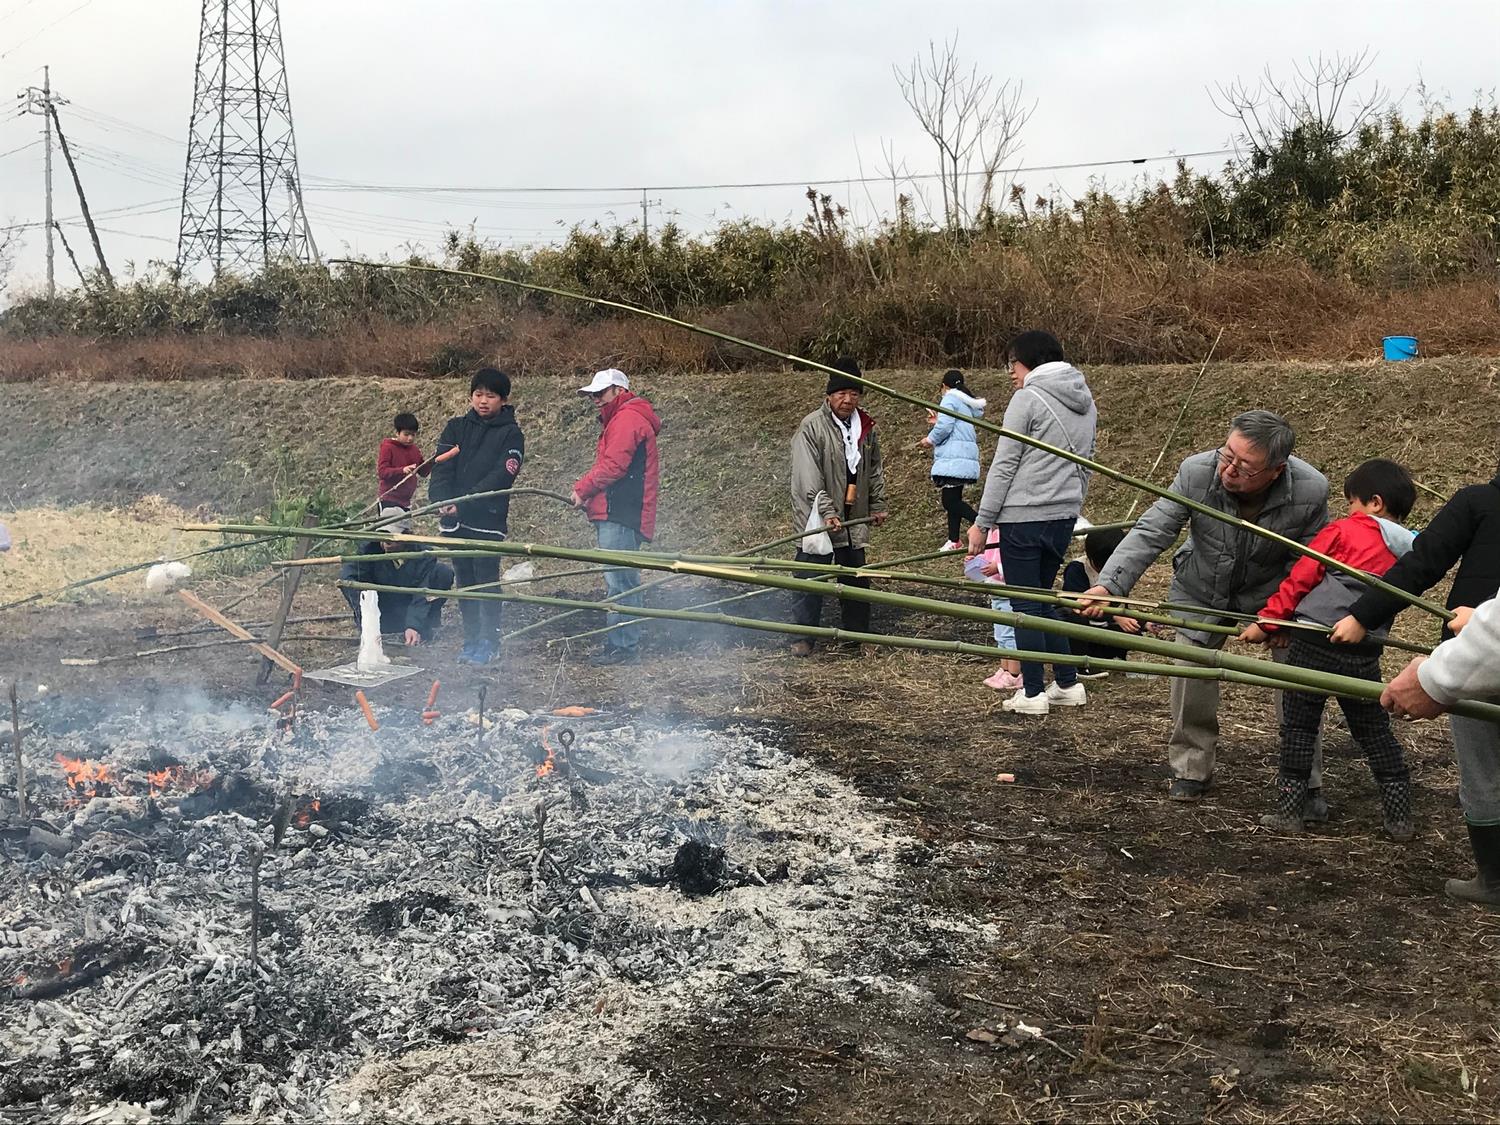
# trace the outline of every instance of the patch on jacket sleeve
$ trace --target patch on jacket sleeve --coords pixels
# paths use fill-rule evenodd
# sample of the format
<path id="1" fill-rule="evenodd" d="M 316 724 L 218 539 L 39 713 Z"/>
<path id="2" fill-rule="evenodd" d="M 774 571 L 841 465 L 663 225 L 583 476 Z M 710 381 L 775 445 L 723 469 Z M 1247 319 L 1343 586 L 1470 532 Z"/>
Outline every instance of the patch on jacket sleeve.
<path id="1" fill-rule="evenodd" d="M 509 456 L 505 464 L 506 471 L 513 476 L 518 474 L 522 464 L 522 457 L 520 451 L 514 449 L 509 452 Z"/>

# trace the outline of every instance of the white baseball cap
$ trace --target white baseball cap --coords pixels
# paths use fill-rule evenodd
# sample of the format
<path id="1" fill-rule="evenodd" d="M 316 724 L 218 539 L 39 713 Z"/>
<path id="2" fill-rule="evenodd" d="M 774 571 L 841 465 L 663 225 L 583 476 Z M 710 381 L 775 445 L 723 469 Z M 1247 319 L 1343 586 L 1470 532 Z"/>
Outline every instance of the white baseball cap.
<path id="1" fill-rule="evenodd" d="M 629 389 L 629 381 L 625 373 L 617 369 L 612 368 L 596 372 L 588 386 L 578 388 L 578 394 L 595 394 L 603 392 L 613 385 L 625 389 Z"/>

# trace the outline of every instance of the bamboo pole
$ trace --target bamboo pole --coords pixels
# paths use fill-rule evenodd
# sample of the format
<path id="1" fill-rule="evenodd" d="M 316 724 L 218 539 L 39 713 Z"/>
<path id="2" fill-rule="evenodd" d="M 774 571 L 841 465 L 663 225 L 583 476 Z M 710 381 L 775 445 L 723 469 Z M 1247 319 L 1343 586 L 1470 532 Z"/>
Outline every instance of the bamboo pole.
<path id="1" fill-rule="evenodd" d="M 671 580 L 669 577 L 641 584 L 621 594 L 608 596 L 596 603 L 596 607 L 606 608 L 615 605 L 627 597 L 636 596 L 649 589 L 653 589 Z M 743 553 L 728 557 L 739 560 L 755 552 L 770 550 L 802 540 L 809 534 L 806 530 L 748 548 Z M 543 619 L 506 634 L 503 639 L 510 640 L 577 615 L 584 610 L 574 610 Z M 871 516 L 841 522 L 841 529 L 875 523 L 875 518 Z"/>
<path id="2" fill-rule="evenodd" d="M 332 258 L 331 264 L 377 269 L 437 273 L 473 278 L 647 317 L 752 350 L 785 362 L 851 378 L 868 389 L 903 402 L 955 418 L 980 428 L 1066 460 L 1125 484 L 1271 541 L 1301 555 L 1317 559 L 1325 565 L 1447 621 L 1453 617 L 1450 611 L 1276 532 L 1160 486 L 1020 432 L 1013 431 L 982 418 L 974 418 L 860 376 L 853 376 L 824 364 L 638 306 L 490 274 L 408 263 L 377 263 Z"/>
<path id="3" fill-rule="evenodd" d="M 1097 524 L 1075 529 L 1072 534 L 1072 539 L 1085 538 L 1093 531 L 1120 530 L 1127 530 L 1135 526 L 1136 521 L 1131 518 L 1126 520 Z"/>
<path id="4" fill-rule="evenodd" d="M 866 578 L 933 586 L 986 596 L 1040 602 L 1075 611 L 1083 609 L 1085 602 L 1048 590 L 887 569 L 904 559 L 856 568 L 827 564 L 753 556 L 717 556 L 674 553 L 615 552 L 633 562 L 600 569 L 636 569 L 650 561 L 674 561 L 810 573 L 822 578 Z M 1242 628 L 1209 620 L 1191 620 L 1154 611 L 1163 604 L 1136 599 L 1120 599 L 1127 604 L 1144 608 L 1118 609 L 1106 607 L 1105 614 L 1227 637 L 1237 637 Z M 1318 624 L 1225 613 L 1206 607 L 1177 605 L 1186 612 L 1241 618 L 1247 622 L 1328 635 L 1332 629 Z M 508 553 L 493 547 L 471 551 L 389 552 L 385 558 L 413 558 L 435 553 L 447 557 L 477 557 Z M 643 584 L 634 590 L 590 603 L 592 610 L 609 609 L 623 597 L 661 585 L 669 578 Z M 359 555 L 342 555 L 303 560 L 286 560 L 281 565 L 335 564 L 367 557 Z M 579 610 L 546 618 L 508 634 L 507 640 L 575 615 Z M 1431 654 L 1430 647 L 1394 638 L 1382 642 L 1390 647 L 1423 655 Z M 575 640 L 596 635 L 623 626 L 624 622 L 549 642 Z M 710 607 L 730 598 L 700 604 Z"/>
<path id="5" fill-rule="evenodd" d="M 1063 594 L 1031 588 L 908 573 L 883 573 L 880 566 L 868 566 L 863 568 L 837 568 L 819 575 L 815 580 L 824 583 L 843 577 L 874 578 L 916 585 L 932 585 L 985 596 L 1043 603 L 1076 612 L 1085 607 L 1083 602 Z M 1104 612 L 1108 615 L 1235 639 L 1243 630 L 1243 626 L 1185 619 L 1147 610 L 1106 608 Z M 1247 622 L 1326 635 L 1331 634 L 1332 628 L 1319 624 L 1251 616 Z M 548 646 L 592 637 L 623 627 L 625 621 L 550 641 Z M 1388 638 L 1380 643 L 1386 646 L 1420 655 L 1431 655 L 1430 647 L 1402 640 Z M 695 604 L 687 609 L 707 608 L 764 594 L 764 589 L 747 594 L 739 594 Z M 773 565 L 768 569 L 786 569 Z"/>
<path id="6" fill-rule="evenodd" d="M 1224 334 L 1225 329 L 1221 327 L 1204 361 L 1185 396 L 1172 426 L 1147 476 L 1154 477 L 1174 439 L 1216 349 Z M 1125 518 L 1128 522 L 1134 515 L 1141 499 L 1137 495 L 1128 510 Z"/>
<path id="7" fill-rule="evenodd" d="M 825 637 L 884 646 L 950 652 L 1126 671 L 1179 678 L 1216 679 L 1290 691 L 1378 700 L 1385 684 L 1204 650 L 1142 638 L 1119 634 L 1088 638 L 1119 648 L 1177 659 L 1191 659 L 1191 664 L 1164 664 L 1008 649 L 960 642 L 855 632 L 720 614 L 626 606 L 619 611 L 632 616 L 683 620 L 801 636 Z M 340 582 L 346 588 L 496 600 L 555 607 L 592 608 L 593 603 L 547 596 L 463 591 L 412 590 L 364 583 Z M 952 610 L 951 616 L 978 616 L 1052 632 L 1064 632 L 1054 620 L 935 602 Z M 1500 721 L 1500 706 L 1465 700 L 1451 710 L 1489 721 Z M 879 603 L 904 599 L 900 595 L 864 596 L 878 593 L 842 585 L 838 594 Z M 784 579 L 774 585 L 799 580 Z"/>
<path id="8" fill-rule="evenodd" d="M 41 600 L 112 579 L 147 569 L 164 562 L 178 562 L 209 555 L 252 546 L 258 541 L 253 539 L 218 545 L 166 559 L 157 558 L 119 568 L 29 595 L 23 598 L 0 604 L 0 611 L 21 607 Z M 261 535 L 261 540 L 285 537 L 279 528 L 275 534 Z"/>
<path id="9" fill-rule="evenodd" d="M 646 568 L 781 588 L 795 592 L 827 595 L 991 623 L 1003 623 L 1109 646 L 1210 666 L 1223 667 L 1256 675 L 1270 674 L 1317 691 L 1329 674 L 1194 646 L 1177 644 L 1146 636 L 1129 635 L 1073 623 L 847 585 L 834 585 L 731 567 L 653 560 L 641 563 Z M 613 563 L 622 562 L 622 552 L 585 551 L 534 544 L 496 543 L 497 552 Z M 1500 719 L 1500 706 L 1466 702 L 1462 713 L 1492 721 Z M 453 591 L 452 596 L 494 596 Z"/>
<path id="10" fill-rule="evenodd" d="M 224 639 L 166 646 L 98 657 L 63 657 L 58 660 L 61 665 L 79 667 L 93 667 L 180 652 L 226 646 L 235 646 L 259 643 L 257 638 L 228 637 Z M 353 646 L 358 644 L 357 639 L 346 635 L 310 634 L 284 634 L 281 641 L 327 642 Z"/>
<path id="11" fill-rule="evenodd" d="M 545 489 L 520 486 L 468 494 L 444 500 L 434 501 L 396 516 L 352 520 L 329 526 L 333 529 L 344 529 L 363 526 L 374 529 L 435 512 L 443 508 L 474 500 L 491 498 L 502 495 L 517 496 L 533 495 L 555 500 L 571 508 L 575 507 L 570 497 Z"/>

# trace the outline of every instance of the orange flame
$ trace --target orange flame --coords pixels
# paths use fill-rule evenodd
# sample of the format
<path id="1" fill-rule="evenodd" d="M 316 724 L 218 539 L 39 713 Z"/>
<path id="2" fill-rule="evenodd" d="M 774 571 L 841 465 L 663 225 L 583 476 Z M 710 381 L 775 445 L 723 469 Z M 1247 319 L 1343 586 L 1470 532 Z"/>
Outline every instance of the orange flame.
<path id="1" fill-rule="evenodd" d="M 63 769 L 66 784 L 78 798 L 85 799 L 101 795 L 101 791 L 116 791 L 122 794 L 130 795 L 131 787 L 112 765 L 84 759 L 71 758 L 58 753 L 54 759 Z M 206 786 L 214 777 L 211 771 L 193 771 L 181 766 L 170 766 L 160 770 L 148 771 L 146 775 L 148 791 L 152 797 L 171 790 L 190 791 Z"/>
<path id="2" fill-rule="evenodd" d="M 297 828 L 306 828 L 311 824 L 313 817 L 321 808 L 320 799 L 314 799 L 296 815 L 293 822 Z"/>
<path id="3" fill-rule="evenodd" d="M 536 774 L 538 778 L 546 777 L 554 771 L 556 763 L 555 753 L 547 737 L 551 725 L 543 725 L 541 732 L 541 740 L 547 756 L 544 761 L 536 767 Z"/>
<path id="4" fill-rule="evenodd" d="M 147 776 L 150 793 L 154 796 L 168 790 L 194 790 L 206 786 L 213 778 L 211 771 L 192 771 L 180 766 L 172 766 L 160 770 L 147 772 Z"/>
<path id="5" fill-rule="evenodd" d="M 70 758 L 59 753 L 55 756 L 55 760 L 63 769 L 67 786 L 80 798 L 89 798 L 98 796 L 101 787 L 112 787 L 118 784 L 118 777 L 111 766 L 83 759 Z"/>

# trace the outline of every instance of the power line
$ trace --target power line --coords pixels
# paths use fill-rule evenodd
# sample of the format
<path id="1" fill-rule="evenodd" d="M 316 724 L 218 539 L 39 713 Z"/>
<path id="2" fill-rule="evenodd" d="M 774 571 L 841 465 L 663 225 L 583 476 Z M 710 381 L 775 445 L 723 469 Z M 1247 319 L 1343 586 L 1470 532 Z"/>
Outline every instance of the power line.
<path id="1" fill-rule="evenodd" d="M 177 200 L 171 199 L 150 201 L 146 203 L 127 205 L 95 212 L 96 218 L 101 217 L 115 218 L 128 216 L 133 217 L 143 217 L 177 210 Z M 18 231 L 43 228 L 48 224 L 44 221 L 31 221 L 23 223 L 12 224 L 0 229 L 8 231 Z M 82 215 L 75 215 L 57 221 L 73 225 L 82 221 Z"/>
<path id="2" fill-rule="evenodd" d="M 12 149 L 0 153 L 0 158 L 4 158 L 40 145 L 44 142 L 39 138 L 28 143 Z"/>
<path id="3" fill-rule="evenodd" d="M 899 182 L 928 181 L 943 178 L 944 172 L 896 176 L 869 176 L 732 183 L 602 186 L 593 187 L 561 186 L 515 187 L 428 185 L 366 184 L 309 176 L 304 190 L 327 192 L 397 192 L 419 194 L 500 194 L 617 193 L 648 191 L 678 192 L 712 190 L 817 187 L 863 184 L 889 184 L 893 178 Z M 1171 153 L 1153 156 L 1013 167 L 995 170 L 994 176 L 1147 164 L 1161 161 L 1232 155 L 1238 150 L 1231 148 Z M 992 174 L 983 170 L 959 173 L 960 178 L 973 178 Z"/>
<path id="4" fill-rule="evenodd" d="M 2 15 L 0 15 L 0 21 L 7 20 L 11 18 L 37 1 L 35 0 L 21 0 L 21 2 Z"/>
<path id="5" fill-rule="evenodd" d="M 181 138 L 176 138 L 89 107 L 75 101 L 70 103 L 70 111 L 107 129 L 115 128 L 134 133 L 180 147 L 182 143 Z"/>
<path id="6" fill-rule="evenodd" d="M 0 52 L 0 60 L 6 58 L 16 50 L 32 42 L 43 34 L 65 21 L 92 4 L 95 0 L 82 0 L 84 1 L 62 16 L 39 29 L 30 36 L 18 43 L 14 44 L 4 52 Z"/>

